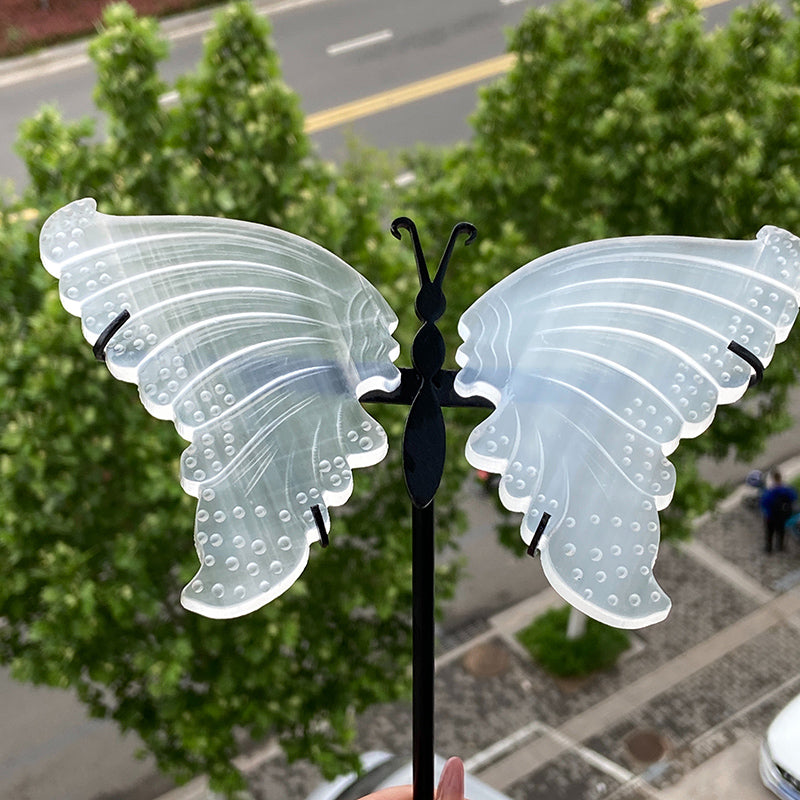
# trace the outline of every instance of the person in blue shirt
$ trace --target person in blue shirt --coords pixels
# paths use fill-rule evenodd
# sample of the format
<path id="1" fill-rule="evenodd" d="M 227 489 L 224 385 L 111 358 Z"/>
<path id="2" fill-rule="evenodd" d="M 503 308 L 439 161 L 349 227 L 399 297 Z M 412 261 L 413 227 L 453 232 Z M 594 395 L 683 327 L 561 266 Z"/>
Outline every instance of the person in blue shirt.
<path id="1" fill-rule="evenodd" d="M 798 494 L 794 488 L 783 484 L 781 473 L 775 469 L 772 473 L 772 487 L 762 494 L 760 504 L 765 523 L 765 544 L 764 549 L 766 553 L 771 553 L 773 548 L 773 540 L 778 551 L 783 550 L 784 533 L 787 520 L 793 513 L 793 507 L 798 498 Z"/>

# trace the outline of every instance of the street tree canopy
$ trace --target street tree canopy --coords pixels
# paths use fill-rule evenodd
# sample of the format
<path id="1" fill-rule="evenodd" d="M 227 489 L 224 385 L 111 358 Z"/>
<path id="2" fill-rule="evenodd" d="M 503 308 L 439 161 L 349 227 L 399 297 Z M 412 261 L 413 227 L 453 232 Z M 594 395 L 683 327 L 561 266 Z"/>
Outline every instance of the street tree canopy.
<path id="1" fill-rule="evenodd" d="M 23 125 L 18 145 L 31 177 L 23 198 L 4 201 L 0 246 L 0 554 L 6 569 L 0 589 L 0 658 L 18 678 L 76 689 L 91 711 L 138 733 L 163 769 L 181 779 L 205 771 L 219 788 L 240 785 L 231 760 L 245 742 L 275 735 L 291 757 L 309 757 L 330 774 L 353 763 L 353 716 L 372 703 L 402 697 L 410 685 L 410 515 L 399 464 L 403 411 L 370 408 L 390 435 L 390 455 L 382 465 L 355 473 L 355 492 L 344 511 L 333 511 L 332 548 L 313 554 L 305 574 L 285 596 L 248 617 L 219 623 L 187 613 L 177 604 L 178 592 L 197 567 L 191 536 L 193 503 L 177 485 L 180 439 L 170 426 L 146 416 L 132 387 L 119 384 L 94 362 L 78 327 L 61 309 L 53 282 L 38 264 L 37 227 L 20 209 L 36 209 L 39 220 L 77 196 L 95 196 L 106 213 L 217 213 L 285 228 L 323 244 L 365 274 L 400 315 L 401 364 L 406 364 L 416 279 L 408 248 L 388 236 L 388 220 L 404 213 L 418 219 L 425 244 L 443 241 L 454 222 L 466 217 L 479 227 L 479 241 L 455 255 L 445 283 L 450 311 L 442 325 L 453 353 L 457 316 L 488 286 L 536 255 L 582 239 L 647 232 L 751 238 L 764 222 L 800 232 L 800 58 L 796 1 L 788 18 L 764 3 L 737 13 L 728 25 L 707 34 L 694 2 L 676 0 L 660 11 L 646 1 L 572 0 L 529 13 L 510 40 L 517 62 L 508 75 L 481 92 L 471 143 L 406 155 L 421 180 L 400 190 L 383 160 L 363 150 L 338 169 L 319 162 L 305 133 L 297 97 L 283 84 L 267 23 L 241 2 L 221 13 L 196 71 L 179 79 L 177 104 L 163 107 L 157 65 L 167 52 L 155 24 L 122 5 L 110 6 L 90 51 L 98 72 L 97 103 L 107 116 L 105 134 L 99 142 L 89 121 L 68 122 L 49 107 Z M 677 450 L 678 491 L 665 516 L 665 532 L 681 532 L 688 515 L 706 509 L 714 492 L 696 476 L 698 454 L 754 456 L 765 436 L 786 424 L 785 398 L 798 364 L 796 336 L 779 351 L 756 398 L 720 411 L 709 432 Z M 466 434 L 486 412 L 448 412 L 449 459 L 438 499 L 440 546 L 456 538 L 460 519 L 455 496 L 467 473 L 462 451 Z M 452 571 L 441 570 L 443 592 L 452 584 Z M 509 542 L 524 553 L 513 523 Z"/>
<path id="2" fill-rule="evenodd" d="M 231 761 L 245 743 L 276 736 L 290 757 L 310 757 L 329 776 L 355 766 L 354 716 L 371 704 L 408 696 L 411 652 L 411 566 L 410 508 L 400 470 L 403 412 L 387 407 L 370 407 L 390 436 L 391 452 L 383 464 L 354 474 L 354 494 L 343 513 L 332 509 L 331 546 L 323 552 L 314 547 L 307 570 L 289 592 L 257 613 L 221 623 L 186 612 L 178 603 L 179 592 L 198 567 L 192 539 L 194 504 L 177 483 L 181 441 L 172 426 L 148 417 L 133 386 L 118 383 L 93 358 L 76 321 L 63 313 L 55 284 L 37 262 L 37 226 L 8 203 L 1 236 L 0 403 L 0 555 L 5 566 L 0 596 L 0 657 L 20 679 L 75 689 L 94 715 L 112 718 L 124 729 L 136 731 L 163 770 L 182 780 L 206 772 L 218 788 L 234 789 L 241 781 Z M 88 121 L 65 122 L 54 108 L 46 108 L 23 126 L 18 147 L 29 167 L 30 186 L 16 206 L 39 210 L 38 221 L 71 199 L 92 195 L 107 213 L 217 213 L 282 227 L 326 244 L 380 286 L 397 309 L 413 308 L 414 274 L 408 243 L 399 243 L 389 234 L 383 186 L 389 177 L 370 156 L 335 171 L 312 156 L 297 98 L 283 83 L 267 23 L 242 2 L 220 14 L 197 71 L 179 80 L 180 101 L 169 109 L 158 102 L 165 89 L 156 69 L 166 51 L 152 20 L 138 19 L 127 5 L 108 7 L 103 30 L 89 48 L 100 75 L 95 99 L 107 116 L 107 135 L 98 142 Z M 439 498 L 442 545 L 458 526 L 454 497 L 467 465 L 451 468 Z M 445 596 L 454 569 L 441 567 L 438 579 Z"/>

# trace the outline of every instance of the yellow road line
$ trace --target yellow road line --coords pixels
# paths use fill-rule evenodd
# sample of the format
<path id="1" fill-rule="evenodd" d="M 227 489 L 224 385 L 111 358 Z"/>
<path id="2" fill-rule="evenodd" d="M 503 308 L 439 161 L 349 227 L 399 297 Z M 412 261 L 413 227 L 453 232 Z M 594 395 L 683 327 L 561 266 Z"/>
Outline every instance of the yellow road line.
<path id="1" fill-rule="evenodd" d="M 34 208 L 27 208 L 17 212 L 10 213 L 4 218 L 11 224 L 15 224 L 21 222 L 34 222 L 38 221 L 40 214 L 38 210 Z M 0 224 L 2 224 L 4 217 L 2 213 L 0 213 Z"/>
<path id="2" fill-rule="evenodd" d="M 326 110 L 307 115 L 305 129 L 309 134 L 325 130 L 460 87 L 503 74 L 511 68 L 515 61 L 513 53 L 500 56 L 411 83 Z"/>
<path id="3" fill-rule="evenodd" d="M 389 110 L 448 91 L 502 75 L 510 70 L 516 61 L 515 54 L 506 54 L 372 95 L 322 111 L 310 114 L 306 117 L 305 130 L 308 134 L 320 132 Z M 719 5 L 731 0 L 696 0 L 697 6 L 701 9 Z"/>

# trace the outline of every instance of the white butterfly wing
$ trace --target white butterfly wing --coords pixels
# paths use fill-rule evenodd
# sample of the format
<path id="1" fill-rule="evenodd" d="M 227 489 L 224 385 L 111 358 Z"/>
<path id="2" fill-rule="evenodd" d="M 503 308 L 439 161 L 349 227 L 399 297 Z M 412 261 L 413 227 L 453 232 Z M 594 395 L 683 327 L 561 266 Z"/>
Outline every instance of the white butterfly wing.
<path id="1" fill-rule="evenodd" d="M 180 434 L 191 442 L 181 460 L 181 482 L 187 492 L 199 497 L 194 539 L 202 567 L 181 595 L 183 606 L 210 617 L 227 618 L 251 612 L 287 590 L 307 564 L 310 543 L 321 538 L 310 507 L 318 504 L 327 527 L 327 506 L 344 504 L 352 490 L 352 468 L 376 464 L 387 454 L 387 436 L 357 401 L 370 390 L 390 391 L 399 385 L 399 372 L 393 364 L 400 348 L 390 336 L 398 321 L 382 297 L 362 276 L 324 248 L 286 232 L 246 222 L 197 217 L 115 217 L 98 213 L 93 199 L 74 202 L 52 215 L 42 229 L 40 245 L 44 266 L 60 280 L 60 295 L 67 310 L 81 317 L 85 337 L 92 344 L 123 310 L 131 314 L 106 347 L 107 366 L 115 377 L 138 384 L 142 402 L 155 417 L 173 420 Z"/>
<path id="2" fill-rule="evenodd" d="M 764 227 L 753 242 L 672 237 L 632 237 L 579 244 L 534 260 L 492 288 L 461 317 L 459 331 L 464 341 L 455 358 L 462 367 L 455 386 L 462 396 L 481 395 L 494 402 L 496 410 L 471 433 L 466 456 L 474 467 L 502 474 L 499 497 L 508 509 L 523 512 L 522 537 L 528 545 L 543 524 L 539 548 L 545 573 L 553 586 L 570 603 L 596 619 L 619 627 L 638 628 L 664 619 L 671 603 L 652 575 L 659 539 L 658 510 L 669 504 L 675 485 L 674 469 L 666 457 L 682 438 L 699 435 L 711 422 L 718 404 L 738 400 L 748 386 L 752 368 L 727 348 L 735 340 L 767 365 L 777 343 L 785 339 L 797 314 L 800 282 L 800 240 L 785 231 Z"/>

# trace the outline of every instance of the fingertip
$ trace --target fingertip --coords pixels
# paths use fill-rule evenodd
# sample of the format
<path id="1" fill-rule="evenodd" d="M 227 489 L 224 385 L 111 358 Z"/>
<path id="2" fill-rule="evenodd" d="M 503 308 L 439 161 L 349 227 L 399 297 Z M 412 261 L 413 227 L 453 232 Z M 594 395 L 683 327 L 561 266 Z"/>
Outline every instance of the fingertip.
<path id="1" fill-rule="evenodd" d="M 446 763 L 442 771 L 436 793 L 436 800 L 464 800 L 464 766 L 462 760 L 457 757 L 451 757 Z"/>

